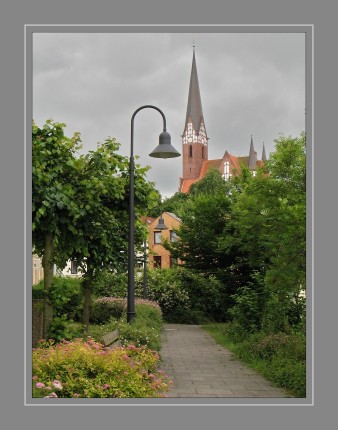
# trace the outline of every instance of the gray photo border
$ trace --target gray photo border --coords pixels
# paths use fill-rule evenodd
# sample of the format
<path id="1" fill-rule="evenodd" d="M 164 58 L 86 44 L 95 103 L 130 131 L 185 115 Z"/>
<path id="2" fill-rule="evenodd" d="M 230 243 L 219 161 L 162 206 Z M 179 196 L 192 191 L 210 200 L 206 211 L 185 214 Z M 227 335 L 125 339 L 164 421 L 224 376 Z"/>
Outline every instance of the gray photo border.
<path id="1" fill-rule="evenodd" d="M 151 25 L 126 25 L 122 24 L 108 25 L 33 25 L 25 24 L 25 179 L 25 284 L 24 289 L 25 309 L 24 313 L 25 327 L 25 406 L 134 406 L 273 406 L 314 406 L 314 400 L 314 312 L 313 235 L 313 214 L 314 202 L 313 195 L 314 175 L 313 144 L 313 39 L 314 28 L 313 24 L 287 25 Z M 31 236 L 31 201 L 27 196 L 31 196 L 31 126 L 33 97 L 32 92 L 32 39 L 33 33 L 81 33 L 113 32 L 124 33 L 156 32 L 167 33 L 254 33 L 258 32 L 273 33 L 305 33 L 305 50 L 306 114 L 307 156 L 307 394 L 305 399 L 255 399 L 243 398 L 239 399 L 223 398 L 193 398 L 137 399 L 53 399 L 53 403 L 48 399 L 36 399 L 31 397 L 31 350 L 32 309 L 31 304 L 32 299 L 31 286 L 32 273 L 31 254 L 32 245 Z"/>

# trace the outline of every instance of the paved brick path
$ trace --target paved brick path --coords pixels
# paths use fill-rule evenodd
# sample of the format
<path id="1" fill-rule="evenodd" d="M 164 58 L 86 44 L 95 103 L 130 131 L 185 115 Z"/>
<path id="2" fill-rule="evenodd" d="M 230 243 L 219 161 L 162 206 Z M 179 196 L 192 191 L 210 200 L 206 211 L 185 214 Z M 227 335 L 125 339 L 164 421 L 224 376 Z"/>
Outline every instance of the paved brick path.
<path id="1" fill-rule="evenodd" d="M 225 348 L 217 344 L 207 332 L 197 325 L 165 324 L 162 337 L 161 362 L 160 367 L 170 376 L 174 383 L 167 397 L 210 397 L 233 398 L 238 397 L 245 398 L 249 397 L 272 398 L 288 397 L 283 391 L 273 386 L 255 371 L 246 367 L 243 363 L 232 358 L 232 354 Z"/>

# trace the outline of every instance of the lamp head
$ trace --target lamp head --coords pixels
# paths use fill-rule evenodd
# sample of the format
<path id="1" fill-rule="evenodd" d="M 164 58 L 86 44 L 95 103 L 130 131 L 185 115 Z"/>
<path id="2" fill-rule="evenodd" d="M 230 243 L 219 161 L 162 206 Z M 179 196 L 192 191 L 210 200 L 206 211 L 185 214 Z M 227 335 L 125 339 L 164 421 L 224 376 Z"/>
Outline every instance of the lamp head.
<path id="1" fill-rule="evenodd" d="M 153 229 L 158 230 L 167 230 L 168 228 L 164 223 L 164 218 L 163 220 L 162 215 L 159 220 L 159 221 L 158 225 Z"/>
<path id="2" fill-rule="evenodd" d="M 169 133 L 164 131 L 160 134 L 159 139 L 159 145 L 148 155 L 155 158 L 165 158 L 163 159 L 170 158 L 178 157 L 181 155 L 171 144 L 171 137 Z"/>

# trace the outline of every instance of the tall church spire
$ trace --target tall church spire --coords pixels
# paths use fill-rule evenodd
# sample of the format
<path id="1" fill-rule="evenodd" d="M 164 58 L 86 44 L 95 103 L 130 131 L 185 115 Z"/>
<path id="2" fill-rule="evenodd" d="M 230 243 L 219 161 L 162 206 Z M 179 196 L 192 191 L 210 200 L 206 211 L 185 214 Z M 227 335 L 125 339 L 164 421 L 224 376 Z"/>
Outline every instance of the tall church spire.
<path id="1" fill-rule="evenodd" d="M 255 150 L 254 150 L 252 134 L 251 137 L 250 149 L 249 156 L 249 161 L 248 165 L 249 169 L 256 169 L 256 165 L 257 157 Z"/>
<path id="2" fill-rule="evenodd" d="M 264 143 L 263 141 L 262 157 L 262 161 L 265 162 L 267 160 L 266 155 Z"/>
<path id="3" fill-rule="evenodd" d="M 192 123 L 195 133 L 199 134 L 201 122 L 204 122 L 202 107 L 199 85 L 196 63 L 195 52 L 195 46 L 193 49 L 193 56 L 191 72 L 190 81 L 188 100 L 187 108 L 185 125 L 184 132 L 186 131 L 190 122 Z"/>
<path id="4" fill-rule="evenodd" d="M 185 123 L 182 139 L 183 150 L 182 150 L 183 170 L 182 179 L 195 179 L 199 178 L 203 162 L 208 160 L 208 139 L 205 127 L 197 71 L 195 53 L 195 48 L 194 46 L 191 72 L 187 107 Z"/>

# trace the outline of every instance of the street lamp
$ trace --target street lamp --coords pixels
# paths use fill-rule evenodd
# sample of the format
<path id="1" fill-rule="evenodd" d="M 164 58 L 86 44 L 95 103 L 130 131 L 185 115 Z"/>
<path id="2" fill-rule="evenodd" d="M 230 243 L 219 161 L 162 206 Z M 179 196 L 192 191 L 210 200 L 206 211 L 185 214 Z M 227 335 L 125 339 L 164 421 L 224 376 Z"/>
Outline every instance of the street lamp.
<path id="1" fill-rule="evenodd" d="M 172 158 L 180 156 L 180 154 L 171 144 L 171 139 L 170 135 L 166 130 L 166 120 L 162 111 L 158 108 L 152 105 L 144 105 L 136 110 L 131 117 L 131 147 L 129 167 L 129 230 L 128 253 L 128 286 L 127 309 L 127 322 L 132 322 L 135 316 L 134 277 L 134 216 L 134 172 L 135 168 L 133 147 L 134 133 L 134 119 L 136 114 L 141 110 L 147 108 L 151 108 L 157 110 L 162 115 L 163 121 L 163 131 L 159 137 L 159 145 L 148 155 L 155 158 Z"/>

